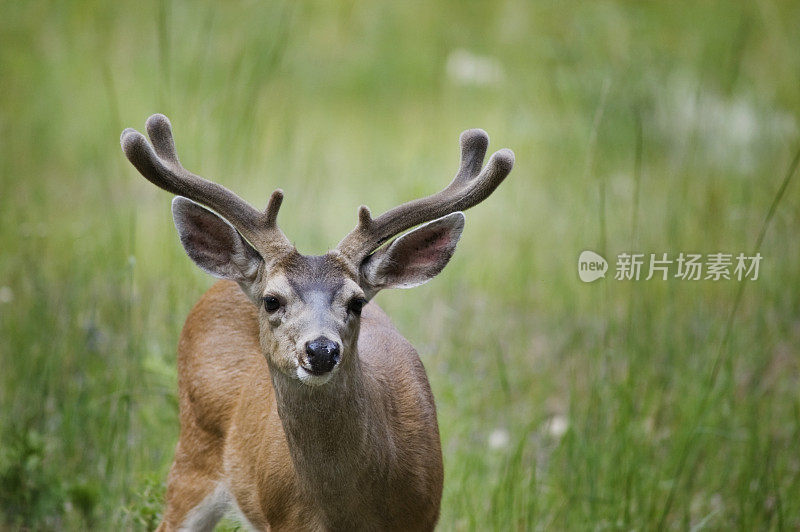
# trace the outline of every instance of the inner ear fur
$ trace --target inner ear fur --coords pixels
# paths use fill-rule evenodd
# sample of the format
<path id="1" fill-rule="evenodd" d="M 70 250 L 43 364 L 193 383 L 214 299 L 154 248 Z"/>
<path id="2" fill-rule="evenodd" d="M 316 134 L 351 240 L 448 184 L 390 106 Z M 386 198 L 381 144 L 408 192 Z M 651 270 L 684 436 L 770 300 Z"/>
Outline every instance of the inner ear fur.
<path id="1" fill-rule="evenodd" d="M 363 262 L 360 269 L 363 288 L 370 298 L 379 290 L 387 288 L 410 288 L 423 284 L 437 275 L 446 266 L 453 254 L 464 227 L 465 218 L 463 213 L 455 212 L 423 225 L 403 235 L 374 253 Z"/>

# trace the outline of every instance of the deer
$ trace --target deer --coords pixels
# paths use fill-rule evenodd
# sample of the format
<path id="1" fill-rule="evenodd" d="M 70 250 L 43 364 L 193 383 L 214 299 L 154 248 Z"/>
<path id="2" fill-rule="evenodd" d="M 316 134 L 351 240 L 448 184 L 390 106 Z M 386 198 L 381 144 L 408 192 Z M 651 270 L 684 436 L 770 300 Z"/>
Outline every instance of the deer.
<path id="1" fill-rule="evenodd" d="M 126 157 L 148 181 L 176 196 L 172 202 L 173 220 L 185 252 L 199 268 L 218 279 L 189 312 L 180 336 L 177 351 L 180 433 L 167 481 L 165 510 L 158 530 L 211 530 L 228 511 L 237 513 L 243 524 L 257 530 L 432 530 L 438 521 L 443 487 L 443 460 L 434 398 L 420 356 L 372 299 L 381 289 L 417 287 L 436 276 L 451 259 L 465 223 L 463 211 L 485 200 L 513 169 L 514 153 L 506 148 L 496 152 L 483 167 L 489 137 L 482 129 L 471 129 L 460 134 L 461 163 L 452 183 L 437 193 L 401 204 L 374 218 L 366 205 L 359 208 L 356 227 L 325 255 L 302 255 L 276 225 L 284 194 L 279 188 L 271 194 L 264 211 L 259 211 L 229 189 L 185 170 L 177 157 L 170 120 L 157 113 L 145 122 L 149 140 L 133 128 L 124 129 L 120 141 Z"/>

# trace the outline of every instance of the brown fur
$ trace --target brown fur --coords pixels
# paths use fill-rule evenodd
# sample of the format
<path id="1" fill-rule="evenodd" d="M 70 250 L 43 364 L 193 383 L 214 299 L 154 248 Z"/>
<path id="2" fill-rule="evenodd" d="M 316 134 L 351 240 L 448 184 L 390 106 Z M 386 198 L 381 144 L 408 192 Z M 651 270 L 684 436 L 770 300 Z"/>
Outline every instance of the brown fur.
<path id="1" fill-rule="evenodd" d="M 219 481 L 225 479 L 241 512 L 255 528 L 275 530 L 372 529 L 397 530 L 432 530 L 438 517 L 443 477 L 441 450 L 434 403 L 424 369 L 413 347 L 398 332 L 374 301 L 363 308 L 358 345 L 359 368 L 352 378 L 360 380 L 350 396 L 330 397 L 325 386 L 309 389 L 307 400 L 336 401 L 335 407 L 306 412 L 308 419 L 281 419 L 268 365 L 258 343 L 258 311 L 235 283 L 220 280 L 206 293 L 189 314 L 180 340 L 178 362 L 181 420 L 181 434 L 168 482 L 167 509 L 161 531 L 179 528 L 190 511 L 212 492 Z M 289 439 L 307 448 L 307 452 L 290 452 Z"/>

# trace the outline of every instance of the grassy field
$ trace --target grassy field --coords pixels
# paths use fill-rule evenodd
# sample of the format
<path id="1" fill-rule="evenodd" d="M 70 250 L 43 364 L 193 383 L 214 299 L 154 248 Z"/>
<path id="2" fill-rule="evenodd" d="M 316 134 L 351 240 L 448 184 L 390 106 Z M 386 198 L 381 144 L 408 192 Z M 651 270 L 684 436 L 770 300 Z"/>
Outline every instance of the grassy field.
<path id="1" fill-rule="evenodd" d="M 171 221 L 168 195 L 145 181 L 126 161 L 117 142 L 123 127 L 141 128 L 151 112 L 171 117 L 181 159 L 188 168 L 228 186 L 259 207 L 277 185 L 286 193 L 280 224 L 303 253 L 323 253 L 352 228 L 361 202 L 378 212 L 446 185 L 458 165 L 458 133 L 479 126 L 491 133 L 491 150 L 510 146 L 518 156 L 514 172 L 488 201 L 467 214 L 467 227 L 455 258 L 439 278 L 417 290 L 382 293 L 377 299 L 421 353 L 437 400 L 446 471 L 440 530 L 627 529 L 795 529 L 800 527 L 800 187 L 791 165 L 800 146 L 800 6 L 795 2 L 536 3 L 513 0 L 498 2 L 261 3 L 173 2 L 0 2 L 0 529 L 147 529 L 158 523 L 166 474 L 178 436 L 175 346 L 186 313 L 212 281 L 186 258 Z M 614 280 L 615 257 L 621 253 L 757 253 L 764 256 L 757 281 Z M 585 285 L 577 277 L 577 256 L 589 248 L 611 262 L 606 279 Z"/>

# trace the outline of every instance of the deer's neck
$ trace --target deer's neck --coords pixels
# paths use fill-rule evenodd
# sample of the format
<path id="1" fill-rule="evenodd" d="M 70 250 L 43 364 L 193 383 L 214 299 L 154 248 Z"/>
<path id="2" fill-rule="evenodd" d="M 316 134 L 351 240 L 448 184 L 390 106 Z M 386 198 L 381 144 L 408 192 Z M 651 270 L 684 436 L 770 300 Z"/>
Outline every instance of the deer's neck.
<path id="1" fill-rule="evenodd" d="M 353 364 L 342 368 L 332 381 L 322 386 L 311 387 L 273 372 L 273 381 L 278 409 L 299 481 L 307 496 L 335 502 L 343 512 L 353 512 L 362 500 L 345 501 L 342 494 L 358 494 L 363 498 L 365 493 L 380 496 L 377 492 L 390 474 L 394 455 L 392 438 L 375 383 L 364 371 L 363 363 L 355 357 Z"/>

